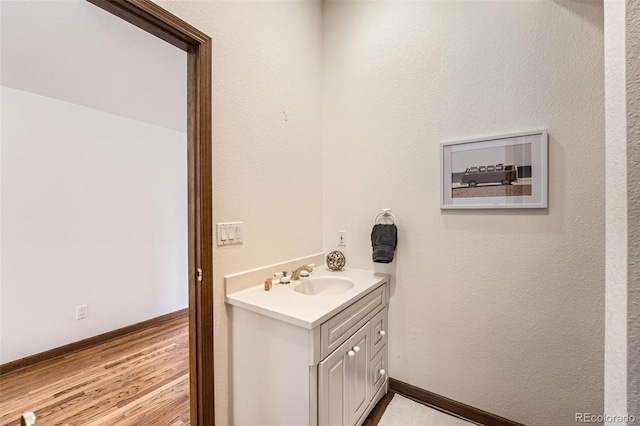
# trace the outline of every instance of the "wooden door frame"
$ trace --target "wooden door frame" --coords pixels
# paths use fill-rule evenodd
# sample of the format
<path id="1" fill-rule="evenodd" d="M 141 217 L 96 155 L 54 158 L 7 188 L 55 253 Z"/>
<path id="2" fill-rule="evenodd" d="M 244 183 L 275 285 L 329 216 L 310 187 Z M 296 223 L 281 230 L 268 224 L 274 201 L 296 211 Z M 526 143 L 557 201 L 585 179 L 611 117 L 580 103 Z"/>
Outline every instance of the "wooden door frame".
<path id="1" fill-rule="evenodd" d="M 188 181 L 189 313 L 190 414 L 192 426 L 211 426 L 215 424 L 214 411 L 213 285 L 212 166 L 211 63 L 211 38 L 195 28 L 149 0 L 86 0 L 91 3 L 160 38 L 188 53 L 188 90 Z M 203 272 L 197 279 L 198 270 Z"/>

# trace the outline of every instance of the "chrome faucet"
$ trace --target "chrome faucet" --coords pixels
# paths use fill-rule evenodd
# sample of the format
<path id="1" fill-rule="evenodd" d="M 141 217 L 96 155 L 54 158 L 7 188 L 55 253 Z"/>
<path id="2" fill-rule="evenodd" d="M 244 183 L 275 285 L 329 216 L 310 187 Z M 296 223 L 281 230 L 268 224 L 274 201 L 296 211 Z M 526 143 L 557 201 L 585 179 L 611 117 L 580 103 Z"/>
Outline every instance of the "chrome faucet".
<path id="1" fill-rule="evenodd" d="M 307 271 L 305 272 L 312 273 L 314 264 L 310 264 L 308 265 L 304 265 L 296 269 L 292 272 L 290 276 L 291 280 L 298 280 L 300 277 L 302 271 Z"/>

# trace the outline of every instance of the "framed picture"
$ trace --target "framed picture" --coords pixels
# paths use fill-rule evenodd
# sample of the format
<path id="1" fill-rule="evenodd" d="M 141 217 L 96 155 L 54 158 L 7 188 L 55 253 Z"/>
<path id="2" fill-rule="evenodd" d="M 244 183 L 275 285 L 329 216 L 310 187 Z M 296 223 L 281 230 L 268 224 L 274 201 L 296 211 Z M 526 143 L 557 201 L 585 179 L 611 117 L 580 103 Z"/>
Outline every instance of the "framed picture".
<path id="1" fill-rule="evenodd" d="M 507 208 L 547 208 L 548 204 L 547 178 L 548 172 L 548 136 L 546 130 L 540 130 L 485 138 L 441 143 L 441 171 L 442 175 L 441 196 L 441 209 L 484 209 Z"/>

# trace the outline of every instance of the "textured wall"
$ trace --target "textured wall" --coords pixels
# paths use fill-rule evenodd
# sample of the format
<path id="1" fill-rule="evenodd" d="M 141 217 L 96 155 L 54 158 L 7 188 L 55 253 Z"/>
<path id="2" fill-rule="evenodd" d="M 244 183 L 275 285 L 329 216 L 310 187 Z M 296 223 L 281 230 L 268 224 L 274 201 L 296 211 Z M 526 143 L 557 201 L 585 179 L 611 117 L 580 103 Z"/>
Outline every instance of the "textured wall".
<path id="1" fill-rule="evenodd" d="M 605 49 L 606 162 L 606 319 L 605 356 L 605 413 L 622 414 L 627 413 L 627 284 L 627 140 L 625 57 L 625 1 L 608 1 L 604 3 L 605 13 Z"/>
<path id="2" fill-rule="evenodd" d="M 473 406 L 531 425 L 573 424 L 575 412 L 603 412 L 604 320 L 604 149 L 603 6 L 601 2 L 330 2 L 324 2 L 323 171 L 324 250 L 335 249 L 336 231 L 347 230 L 347 266 L 379 269 L 393 274 L 389 340 L 391 376 Z M 549 209 L 540 211 L 443 211 L 439 210 L 439 142 L 542 128 L 549 129 Z M 399 221 L 400 243 L 394 264 L 384 266 L 371 264 L 369 236 L 374 217 L 384 207 L 391 208 Z"/>
<path id="3" fill-rule="evenodd" d="M 640 2 L 632 0 L 628 0 L 627 5 L 626 27 L 627 79 L 627 109 L 628 191 L 628 270 L 627 304 L 628 326 L 627 332 L 628 350 L 627 368 L 628 380 L 628 412 L 637 416 L 640 424 L 640 185 L 640 52 Z"/>
<path id="4" fill-rule="evenodd" d="M 243 220 L 247 226 L 245 245 L 216 249 L 216 343 L 217 421 L 227 424 L 227 340 L 222 275 L 316 252 L 322 237 L 324 250 L 334 249 L 337 230 L 348 230 L 348 266 L 380 269 L 394 274 L 390 342 L 390 371 L 394 377 L 527 424 L 573 423 L 574 411 L 602 412 L 604 316 L 604 181 L 591 178 L 604 174 L 602 2 L 323 2 L 233 2 L 158 1 L 163 6 L 210 34 L 214 41 L 214 220 Z M 439 180 L 438 145 L 441 141 L 547 127 L 550 133 L 550 208 L 545 211 L 441 212 L 438 207 Z M 401 242 L 396 262 L 390 266 L 371 265 L 368 237 L 374 216 L 383 207 L 392 207 L 400 222 Z M 322 91 L 316 84 L 324 71 Z"/>
<path id="5" fill-rule="evenodd" d="M 311 1 L 157 1 L 164 7 L 211 36 L 213 40 L 213 88 L 214 222 L 244 221 L 244 244 L 219 248 L 214 251 L 215 284 L 216 288 L 215 321 L 216 424 L 228 425 L 228 374 L 227 315 L 224 303 L 224 275 L 320 252 L 322 248 L 322 167 L 320 114 L 321 2 Z M 259 354 L 255 354 L 256 362 L 260 362 Z"/>

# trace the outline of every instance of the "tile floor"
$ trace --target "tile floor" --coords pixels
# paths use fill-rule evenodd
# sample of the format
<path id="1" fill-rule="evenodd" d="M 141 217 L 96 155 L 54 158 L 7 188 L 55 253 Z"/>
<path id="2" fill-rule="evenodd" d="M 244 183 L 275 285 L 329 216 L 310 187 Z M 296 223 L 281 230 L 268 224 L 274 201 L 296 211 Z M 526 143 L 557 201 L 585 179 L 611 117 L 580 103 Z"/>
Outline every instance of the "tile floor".
<path id="1" fill-rule="evenodd" d="M 397 394 L 396 393 L 387 407 L 378 425 L 381 426 L 469 426 L 474 424 L 431 408 Z"/>

